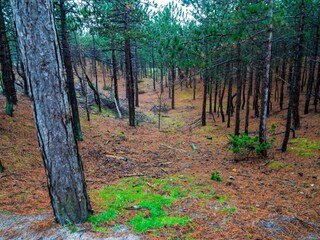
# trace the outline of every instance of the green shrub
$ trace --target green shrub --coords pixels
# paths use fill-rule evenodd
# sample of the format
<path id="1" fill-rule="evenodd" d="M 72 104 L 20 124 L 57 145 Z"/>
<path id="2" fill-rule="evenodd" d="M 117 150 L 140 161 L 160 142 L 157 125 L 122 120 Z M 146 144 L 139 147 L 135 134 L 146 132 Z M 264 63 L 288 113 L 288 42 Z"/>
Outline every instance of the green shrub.
<path id="1" fill-rule="evenodd" d="M 218 171 L 214 171 L 213 173 L 212 171 L 211 180 L 222 182 L 220 181 L 222 181 L 222 177 L 220 176 L 220 172 Z"/>
<path id="2" fill-rule="evenodd" d="M 103 90 L 108 91 L 112 88 L 109 86 L 103 86 Z"/>
<path id="3" fill-rule="evenodd" d="M 230 139 L 229 143 L 231 144 L 230 150 L 237 154 L 242 155 L 246 155 L 245 159 L 246 158 L 251 154 L 255 152 L 256 154 L 261 155 L 261 153 L 265 150 L 269 150 L 271 147 L 271 142 L 274 140 L 261 143 L 259 141 L 259 136 L 257 135 L 252 137 L 246 134 L 242 134 L 239 136 L 234 135 L 229 133 Z"/>

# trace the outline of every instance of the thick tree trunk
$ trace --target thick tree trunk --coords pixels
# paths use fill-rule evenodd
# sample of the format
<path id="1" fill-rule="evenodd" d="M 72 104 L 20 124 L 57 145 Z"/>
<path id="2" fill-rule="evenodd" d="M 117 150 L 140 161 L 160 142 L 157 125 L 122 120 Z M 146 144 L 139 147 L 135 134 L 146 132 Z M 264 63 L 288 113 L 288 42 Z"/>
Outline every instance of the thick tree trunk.
<path id="1" fill-rule="evenodd" d="M 269 92 L 270 78 L 271 80 L 270 73 L 272 44 L 273 30 L 272 19 L 271 21 L 273 14 L 273 0 L 269 0 L 270 11 L 269 14 L 269 19 L 271 22 L 268 30 L 269 34 L 267 42 L 267 49 L 265 63 L 265 70 L 262 85 L 261 112 L 260 118 L 259 135 L 259 140 L 261 144 L 265 144 L 267 141 L 267 120 L 268 104 Z M 261 153 L 263 157 L 267 157 L 267 149 L 263 149 Z"/>
<path id="2" fill-rule="evenodd" d="M 78 109 L 78 105 L 76 95 L 74 84 L 74 77 L 73 72 L 71 55 L 69 46 L 67 28 L 67 23 L 65 5 L 65 0 L 60 0 L 59 4 L 60 6 L 61 29 L 62 45 L 62 50 L 65 69 L 67 81 L 68 91 L 68 95 L 72 111 L 73 126 L 76 139 L 79 141 L 83 141 L 83 137 L 81 129 L 80 120 Z"/>
<path id="3" fill-rule="evenodd" d="M 16 92 L 14 84 L 15 80 L 12 65 L 10 50 L 9 46 L 9 42 L 6 35 L 6 30 L 3 12 L 2 0 L 0 0 L 0 60 L 2 75 L 3 84 L 4 88 L 4 93 L 6 97 L 6 114 L 10 116 L 13 116 L 13 105 L 17 103 L 17 99 Z"/>
<path id="4" fill-rule="evenodd" d="M 56 221 L 61 224 L 77 223 L 86 221 L 88 217 L 92 212 L 86 188 L 82 163 L 73 131 L 71 114 L 66 89 L 67 84 L 63 72 L 63 68 L 53 14 L 53 3 L 49 0 L 35 0 L 29 1 L 15 0 L 11 0 L 14 17 L 16 24 L 23 63 L 25 67 L 27 77 L 30 83 L 33 100 L 33 107 L 38 137 L 46 172 L 50 197 Z"/>

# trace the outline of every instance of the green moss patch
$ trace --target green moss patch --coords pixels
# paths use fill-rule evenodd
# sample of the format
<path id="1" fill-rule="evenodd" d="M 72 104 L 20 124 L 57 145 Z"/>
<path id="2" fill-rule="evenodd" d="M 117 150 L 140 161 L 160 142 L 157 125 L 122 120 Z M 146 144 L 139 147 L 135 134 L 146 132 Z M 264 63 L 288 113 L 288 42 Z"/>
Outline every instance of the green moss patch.
<path id="1" fill-rule="evenodd" d="M 272 161 L 268 163 L 269 168 L 273 170 L 279 169 L 284 167 L 286 166 L 283 162 L 279 161 Z"/>
<path id="2" fill-rule="evenodd" d="M 215 198 L 214 193 L 209 187 L 196 185 L 194 177 L 184 176 L 180 175 L 163 179 L 157 179 L 137 178 L 135 177 L 123 179 L 116 185 L 107 186 L 93 193 L 91 197 L 96 204 L 98 204 L 103 211 L 90 217 L 89 220 L 93 225 L 96 231 L 104 231 L 113 224 L 126 223 L 130 225 L 137 232 L 145 232 L 152 229 L 157 229 L 165 227 L 182 226 L 188 223 L 193 219 L 189 216 L 178 213 L 170 214 L 180 206 L 179 202 L 188 199 L 211 199 Z"/>
<path id="3" fill-rule="evenodd" d="M 308 157 L 313 157 L 319 154 L 320 150 L 320 141 L 311 140 L 306 138 L 295 138 L 290 141 L 291 146 L 291 150 L 292 150 L 298 154 L 299 156 Z"/>

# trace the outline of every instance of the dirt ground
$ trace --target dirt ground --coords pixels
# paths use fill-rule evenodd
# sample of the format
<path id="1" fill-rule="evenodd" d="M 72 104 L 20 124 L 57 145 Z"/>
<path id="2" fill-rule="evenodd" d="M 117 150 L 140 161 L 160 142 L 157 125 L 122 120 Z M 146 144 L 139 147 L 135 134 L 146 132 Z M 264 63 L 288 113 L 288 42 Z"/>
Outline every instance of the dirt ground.
<path id="1" fill-rule="evenodd" d="M 176 110 L 170 110 L 170 99 L 165 100 L 169 110 L 162 118 L 161 129 L 158 129 L 157 116 L 150 109 L 157 104 L 157 94 L 152 88 L 151 81 L 145 79 L 139 86 L 146 92 L 140 95 L 140 106 L 137 110 L 144 113 L 151 121 L 139 123 L 137 127 L 129 127 L 127 119 L 120 119 L 104 114 L 92 113 L 92 119 L 89 123 L 85 118 L 85 112 L 81 110 L 84 141 L 79 144 L 81 156 L 83 161 L 88 189 L 90 194 L 106 185 L 115 184 L 121 179 L 131 176 L 143 176 L 151 179 L 179 175 L 193 176 L 196 184 L 213 189 L 216 194 L 228 197 L 228 205 L 236 208 L 235 212 L 225 212 L 216 210 L 215 201 L 206 201 L 202 205 L 200 200 L 191 204 L 181 201 L 185 208 L 185 214 L 192 217 L 191 223 L 181 227 L 171 227 L 155 235 L 153 230 L 138 234 L 133 231 L 125 231 L 122 239 L 127 239 L 139 237 L 143 239 L 320 239 L 320 150 L 318 144 L 305 154 L 308 149 L 308 143 L 320 143 L 320 115 L 312 112 L 307 116 L 301 115 L 301 127 L 295 135 L 304 141 L 304 146 L 293 142 L 289 143 L 288 152 L 284 153 L 279 152 L 285 126 L 286 111 L 279 111 L 275 103 L 267 124 L 277 124 L 276 139 L 267 159 L 253 158 L 237 162 L 237 157 L 229 149 L 228 134 L 233 132 L 233 125 L 229 130 L 218 115 L 214 114 L 215 122 L 208 113 L 208 126 L 201 128 L 199 120 L 201 112 L 201 88 L 197 88 L 197 99 L 192 101 L 192 89 L 184 89 L 181 93 L 177 87 Z M 19 103 L 15 109 L 13 119 L 4 114 L 4 98 L 0 99 L 0 159 L 6 170 L 0 174 L 0 222 L 6 222 L 20 216 L 23 221 L 32 221 L 28 217 L 34 216 L 34 223 L 19 232 L 19 228 L 12 229 L 0 224 L 0 239 L 33 239 L 21 233 L 29 229 L 35 235 L 50 239 L 47 230 L 60 228 L 54 223 L 46 185 L 46 179 L 34 126 L 30 101 L 26 96 L 19 95 Z M 113 232 L 103 234 L 91 231 L 89 224 L 85 224 L 83 230 L 90 235 L 89 239 L 114 236 Z M 254 132 L 258 129 L 259 119 L 250 116 L 250 131 Z M 219 171 L 223 180 L 219 182 L 210 180 L 213 171 Z M 120 96 L 124 96 L 123 79 L 120 83 L 121 91 Z M 93 202 L 93 207 L 96 212 L 101 211 L 100 207 Z M 64 237 L 56 234 L 56 239 L 73 239 Z M 195 145 L 200 151 L 193 150 L 191 144 Z M 50 216 L 39 220 L 39 215 Z M 75 239 L 81 239 L 80 235 L 74 235 Z M 244 121 L 240 123 L 243 129 Z"/>

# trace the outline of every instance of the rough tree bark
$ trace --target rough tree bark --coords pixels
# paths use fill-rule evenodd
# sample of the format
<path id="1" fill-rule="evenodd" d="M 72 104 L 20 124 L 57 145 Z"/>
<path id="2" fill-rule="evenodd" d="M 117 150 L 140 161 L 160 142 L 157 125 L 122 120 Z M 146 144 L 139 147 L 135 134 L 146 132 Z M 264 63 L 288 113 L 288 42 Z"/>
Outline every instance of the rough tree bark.
<path id="1" fill-rule="evenodd" d="M 11 0 L 14 18 L 16 24 L 22 60 L 24 65 L 27 77 L 30 83 L 33 100 L 33 108 L 38 138 L 46 171 L 50 198 L 56 221 L 61 224 L 77 223 L 86 221 L 88 217 L 92 212 L 86 187 L 82 163 L 73 131 L 71 112 L 69 105 L 66 89 L 67 84 L 63 72 L 63 68 L 58 39 L 53 14 L 53 3 L 49 0 L 32 0 L 28 1 L 18 0 Z"/>

